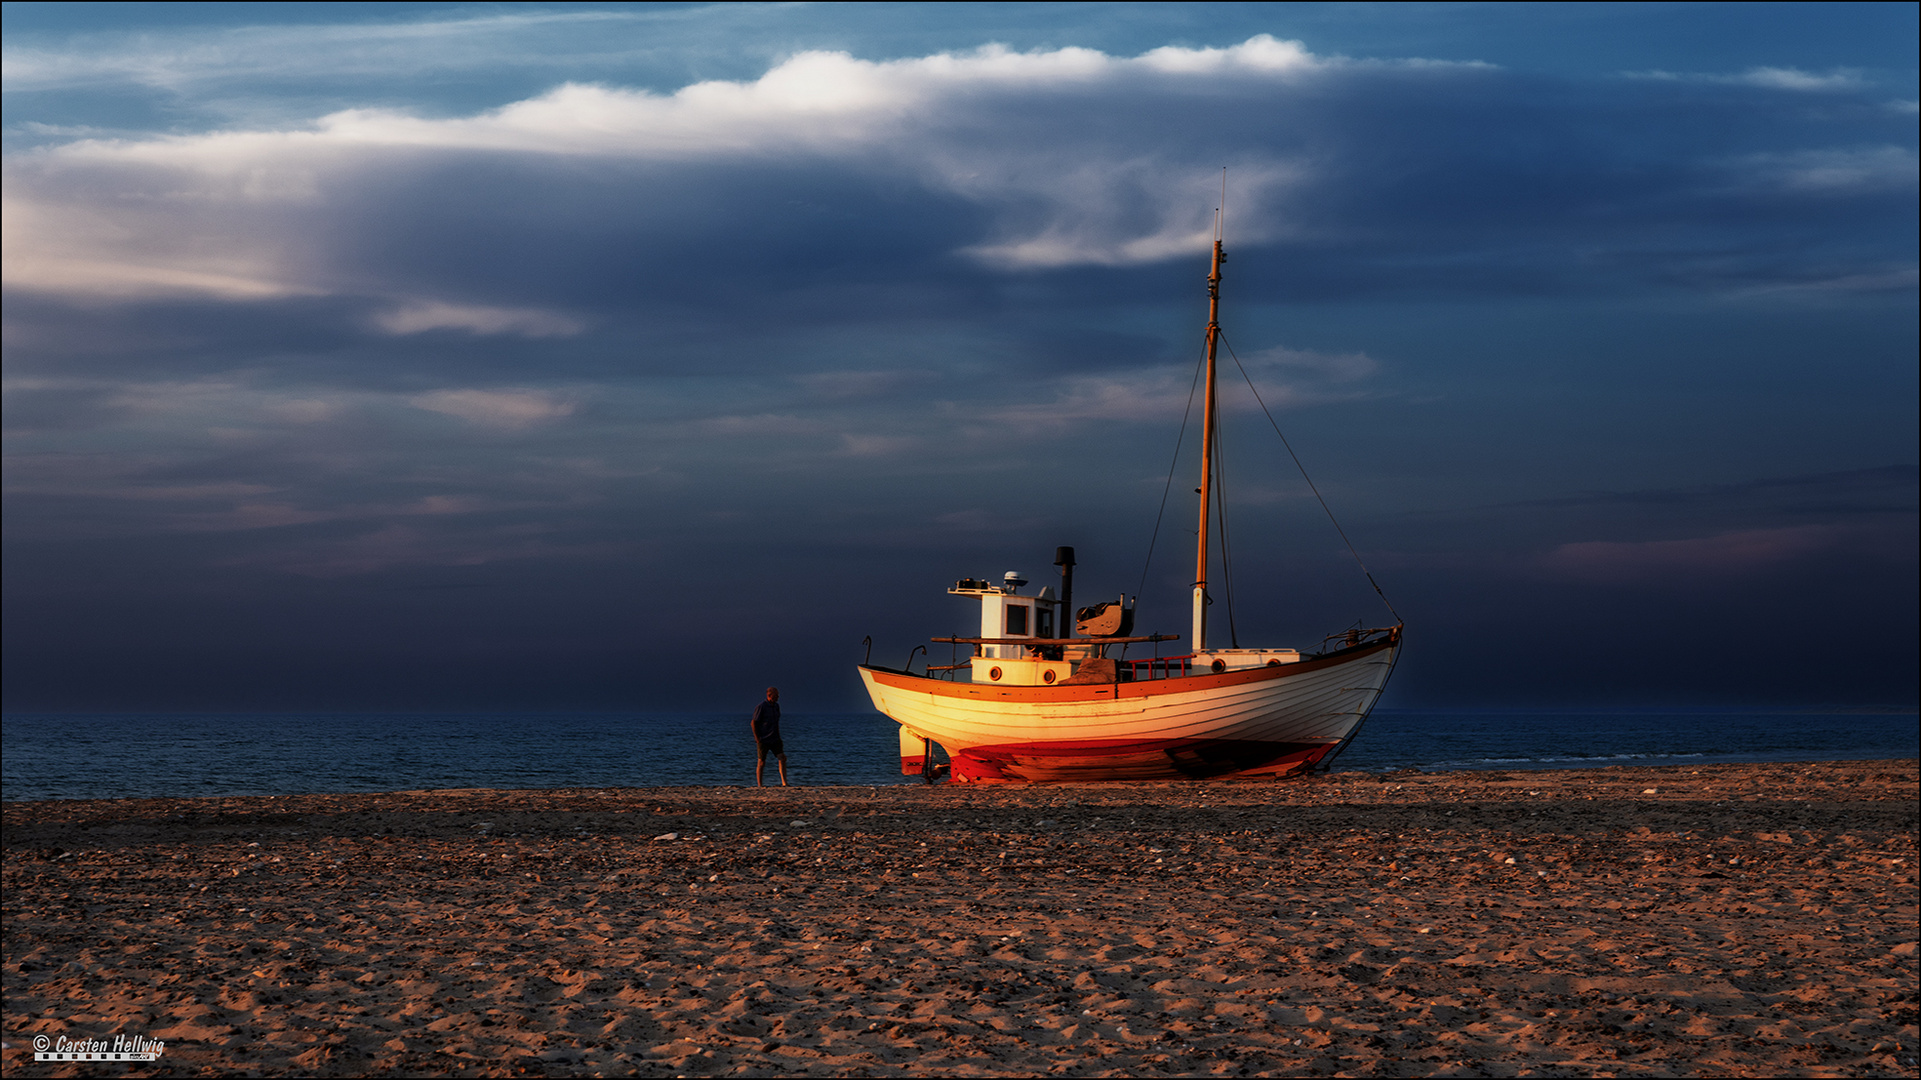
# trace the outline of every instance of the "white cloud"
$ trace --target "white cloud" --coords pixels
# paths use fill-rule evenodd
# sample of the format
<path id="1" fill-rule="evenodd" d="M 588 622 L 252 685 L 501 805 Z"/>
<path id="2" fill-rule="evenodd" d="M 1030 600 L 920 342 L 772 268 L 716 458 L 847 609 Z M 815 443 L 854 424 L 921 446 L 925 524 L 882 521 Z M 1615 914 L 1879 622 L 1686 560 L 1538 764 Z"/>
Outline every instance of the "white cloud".
<path id="1" fill-rule="evenodd" d="M 411 509 L 415 513 L 434 516 L 483 512 L 491 507 L 486 500 L 470 496 L 434 495 L 423 497 Z"/>
<path id="2" fill-rule="evenodd" d="M 898 393 L 916 381 L 913 373 L 894 369 L 877 370 L 847 370 L 810 373 L 795 376 L 793 380 L 815 398 L 836 401 L 859 400 L 883 397 Z"/>
<path id="3" fill-rule="evenodd" d="M 9 91 L 46 90 L 126 83 L 176 90 L 213 81 L 254 78 L 305 79 L 391 74 L 397 68 L 416 72 L 485 69 L 541 61 L 527 49 L 527 35 L 546 29 L 565 29 L 587 23 L 628 23 L 658 21 L 664 13 L 605 11 L 513 13 L 472 18 L 401 22 L 373 22 L 239 27 L 223 30 L 86 35 L 75 49 L 6 43 L 0 50 L 0 68 Z"/>
<path id="4" fill-rule="evenodd" d="M 1749 155 L 1729 162 L 1750 184 L 1807 194 L 1855 194 L 1874 191 L 1906 190 L 1921 182 L 1921 160 L 1914 150 L 1899 145 L 1809 150 L 1787 153 Z"/>
<path id="5" fill-rule="evenodd" d="M 1187 396 L 1192 377 L 1192 369 L 1178 370 L 1169 366 L 1109 375 L 1078 376 L 1063 380 L 1053 398 L 1007 405 L 989 415 L 991 419 L 1025 425 L 1093 420 L 1166 420 Z"/>
<path id="6" fill-rule="evenodd" d="M 1149 51 L 1139 58 L 1140 63 L 1153 69 L 1184 74 L 1211 74 L 1241 70 L 1255 70 L 1278 73 L 1296 73 L 1310 70 L 1326 62 L 1310 53 L 1300 41 L 1285 41 L 1263 34 L 1230 48 L 1190 48 L 1166 46 Z"/>
<path id="7" fill-rule="evenodd" d="M 3 386 L 8 397 L 44 392 L 95 393 L 88 426 L 171 434 L 175 440 L 198 433 L 226 443 L 274 438 L 354 416 L 364 420 L 386 416 L 390 422 L 396 409 L 412 408 L 456 417 L 487 427 L 517 429 L 573 415 L 577 398 L 563 393 L 524 388 L 494 389 L 457 388 L 410 395 L 375 391 L 258 388 L 240 380 L 220 379 L 168 382 L 124 382 L 101 379 L 9 379 Z"/>
<path id="8" fill-rule="evenodd" d="M 1819 75 L 1793 68 L 1757 67 L 1727 80 L 1753 86 L 1802 92 L 1818 92 L 1854 89 L 1863 84 L 1857 72 L 1841 70 Z"/>
<path id="9" fill-rule="evenodd" d="M 54 191 L 31 191 L 8 170 L 0 213 L 0 275 L 8 289 L 118 299 L 176 296 L 200 296 L 233 301 L 272 299 L 318 292 L 313 287 L 288 280 L 271 240 L 200 229 L 177 214 L 169 220 L 164 208 L 76 204 Z"/>
<path id="10" fill-rule="evenodd" d="M 346 577 L 401 566 L 473 566 L 511 559 L 552 556 L 565 550 L 538 536 L 521 536 L 503 528 L 450 534 L 404 522 L 391 522 L 345 539 L 313 540 L 286 548 L 270 548 L 233 560 L 234 565 L 264 565 L 303 576 L 322 578 Z"/>
<path id="11" fill-rule="evenodd" d="M 1072 376 L 1059 382 L 1053 398 L 1007 405 L 989 414 L 991 419 L 1025 425 L 1105 420 L 1163 421 L 1176 419 L 1197 375 L 1193 367 L 1160 366 L 1110 374 Z M 1276 346 L 1250 353 L 1242 359 L 1267 408 L 1274 409 L 1352 398 L 1354 390 L 1338 390 L 1329 384 L 1358 382 L 1376 373 L 1379 365 L 1364 353 L 1332 354 Z M 1225 349 L 1218 356 L 1217 400 L 1224 411 L 1251 412 L 1260 406 L 1246 394 L 1246 384 Z M 1198 416 L 1199 397 L 1196 391 L 1194 407 Z"/>
<path id="12" fill-rule="evenodd" d="M 823 420 L 786 414 L 759 414 L 755 415 L 729 415 L 706 418 L 692 422 L 691 427 L 701 434 L 724 436 L 818 435 L 831 432 L 831 426 Z"/>
<path id="13" fill-rule="evenodd" d="M 283 391 L 257 388 L 232 380 L 210 379 L 193 381 L 116 383 L 73 380 L 63 384 L 75 388 L 95 387 L 111 391 L 104 403 L 118 413 L 139 419 L 148 426 L 182 430 L 217 430 L 209 425 L 218 423 L 237 434 L 251 434 L 260 429 L 281 429 L 290 424 L 306 427 L 336 419 L 352 405 L 363 405 L 382 399 L 382 395 L 336 391 Z"/>
<path id="14" fill-rule="evenodd" d="M 1134 265 L 1205 250 L 1212 236 L 1211 224 L 1183 226 L 1182 217 L 1191 220 L 1201 215 L 1191 211 L 1164 222 L 1152 235 L 1115 238 L 1102 219 L 1055 223 L 1040 234 L 969 246 L 964 252 L 986 263 L 1008 269 L 1052 269 L 1082 265 L 1115 266 Z"/>
<path id="15" fill-rule="evenodd" d="M 1150 157 L 1094 162 L 1072 160 L 1074 154 L 1036 151 L 987 162 L 971 161 L 964 168 L 944 163 L 933 168 L 934 182 L 985 204 L 1020 200 L 1041 208 L 1039 226 L 1010 221 L 1001 237 L 963 249 L 963 253 L 1000 268 L 1018 270 L 1053 269 L 1072 266 L 1131 266 L 1205 252 L 1212 239 L 1221 173 L 1218 165 L 1176 164 Z M 1233 192 L 1231 235 L 1238 244 L 1267 240 L 1280 231 L 1271 211 L 1289 187 L 1307 178 L 1302 165 L 1243 160 L 1230 167 Z"/>
<path id="16" fill-rule="evenodd" d="M 1846 273 L 1816 277 L 1801 281 L 1778 282 L 1752 286 L 1742 291 L 1750 295 L 1763 296 L 1797 295 L 1807 297 L 1878 293 L 1913 293 L 1921 284 L 1921 269 L 1911 265 L 1887 267 L 1874 272 Z"/>
<path id="17" fill-rule="evenodd" d="M 917 453 L 924 447 L 923 440 L 914 437 L 867 434 L 841 433 L 841 456 L 863 458 L 888 458 Z"/>
<path id="18" fill-rule="evenodd" d="M 1361 352 L 1336 354 L 1276 346 L 1250 353 L 1243 359 L 1247 366 L 1257 371 L 1264 369 L 1339 382 L 1355 381 L 1373 375 L 1380 366 L 1374 359 Z"/>
<path id="19" fill-rule="evenodd" d="M 435 330 L 457 330 L 479 335 L 508 334 L 534 338 L 570 336 L 582 333 L 585 323 L 572 317 L 539 309 L 461 305 L 437 302 L 415 302 L 375 316 L 375 323 L 386 332 L 397 335 L 415 334 Z"/>
<path id="20" fill-rule="evenodd" d="M 369 179 L 429 157 L 456 152 L 600 158 L 650 163 L 837 157 L 862 170 L 891 172 L 994 209 L 1003 224 L 965 254 L 1008 268 L 1139 264 L 1205 248 L 1219 162 L 1168 162 L 1156 151 L 1079 146 L 1045 153 L 1026 140 L 1012 147 L 981 116 L 1048 95 L 1102 93 L 1277 88 L 1347 65 L 1264 35 L 1224 49 L 1161 48 L 1129 59 L 1078 47 L 1018 53 L 1000 46 L 900 60 L 870 61 L 835 52 L 801 52 L 751 81 L 704 81 L 668 94 L 576 82 L 477 116 L 430 118 L 390 109 L 349 109 L 300 128 L 120 139 L 88 138 L 11 155 L 6 170 L 5 284 L 8 288 L 108 299 L 195 295 L 224 300 L 381 293 L 370 277 L 339 264 L 337 235 L 354 227 L 352 206 Z M 394 334 L 443 329 L 536 336 L 578 333 L 580 323 L 552 312 L 390 294 L 376 325 Z M 1233 185 L 1246 212 L 1233 219 L 1243 240 L 1267 236 L 1259 204 L 1300 177 L 1300 165 L 1250 159 L 1236 164 Z"/>
<path id="21" fill-rule="evenodd" d="M 1740 531 L 1687 539 L 1638 542 L 1589 541 L 1561 545 L 1542 559 L 1541 567 L 1554 575 L 1600 582 L 1617 582 L 1660 577 L 1740 574 L 1776 565 L 1834 545 L 1841 534 L 1834 526 L 1808 525 L 1791 527 Z"/>
<path id="22" fill-rule="evenodd" d="M 1829 92 L 1859 89 L 1863 84 L 1860 73 L 1851 69 L 1837 69 L 1826 74 L 1817 74 L 1795 68 L 1760 66 L 1737 74 L 1685 73 L 1656 70 L 1625 72 L 1624 77 L 1636 79 L 1738 85 L 1795 92 Z"/>
<path id="23" fill-rule="evenodd" d="M 477 424 L 511 430 L 523 429 L 535 424 L 568 416 L 574 412 L 575 405 L 550 393 L 527 389 L 502 390 L 460 389 L 435 391 L 410 398 L 408 403 L 419 409 L 454 416 Z"/>
<path id="24" fill-rule="evenodd" d="M 969 52 L 885 61 L 866 61 L 841 52 L 805 52 L 792 56 L 755 81 L 701 81 L 669 95 L 596 84 L 567 83 L 544 94 L 467 118 L 427 118 L 392 109 L 351 109 L 323 116 L 310 131 L 182 137 L 139 144 L 153 156 L 195 165 L 216 145 L 400 147 L 597 155 L 658 160 L 662 157 L 789 153 L 797 149 L 848 147 L 891 137 L 929 118 L 939 104 L 979 90 L 1027 93 L 1155 79 L 1187 85 L 1202 77 L 1254 78 L 1270 82 L 1343 65 L 1342 61 L 1314 57 L 1299 44 L 1261 35 L 1227 49 L 1162 48 L 1134 58 L 1115 57 L 1082 47 L 1019 53 L 994 44 Z"/>
<path id="25" fill-rule="evenodd" d="M 468 117 L 427 117 L 393 109 L 349 109 L 294 128 L 124 139 L 89 138 L 8 158 L 4 244 L 5 288 L 107 301 L 184 296 L 243 302 L 305 295 L 353 297 L 370 305 L 369 325 L 396 336 L 441 331 L 540 338 L 583 334 L 587 323 L 572 314 L 490 290 L 485 304 L 459 294 L 445 269 L 397 271 L 365 222 L 420 191 L 405 188 L 412 170 L 444 177 L 446 163 L 482 155 L 514 159 L 515 167 L 577 176 L 595 165 L 660 174 L 695 163 L 745 176 L 757 166 L 831 166 L 953 197 L 984 210 L 976 234 L 957 240 L 957 254 L 996 269 L 1018 271 L 1143 265 L 1205 251 L 1222 164 L 1169 145 L 1167 129 L 1144 141 L 1128 111 L 1212 96 L 1261 115 L 1313 108 L 1314 95 L 1296 92 L 1338 78 L 1449 79 L 1476 66 L 1317 57 L 1300 44 L 1262 35 L 1227 48 L 1162 47 L 1128 58 L 1079 47 L 1018 52 L 1000 46 L 879 62 L 819 50 L 792 56 L 753 80 L 697 82 L 670 94 L 578 82 Z M 1306 138 L 1223 148 L 1232 172 L 1228 234 L 1242 243 L 1306 234 L 1322 221 L 1293 204 L 1296 194 L 1355 161 L 1321 160 L 1342 151 Z M 1913 151 L 1889 147 L 1744 158 L 1741 185 L 1846 193 L 1913 182 Z M 1768 68 L 1716 79 L 1795 89 L 1839 88 L 1855 75 Z M 349 31 L 401 36 L 417 32 L 387 27 Z M 1035 117 L 1031 131 L 1008 126 Z"/>
<path id="26" fill-rule="evenodd" d="M 293 398 L 269 403 L 264 409 L 272 415 L 286 421 L 297 424 L 318 424 L 334 419 L 342 412 L 339 401 L 316 398 Z"/>
<path id="27" fill-rule="evenodd" d="M 188 532 L 224 532 L 256 530 L 317 523 L 332 520 L 340 516 L 334 512 L 305 509 L 286 503 L 240 503 L 226 510 L 206 513 L 175 515 L 171 522 L 172 528 Z"/>

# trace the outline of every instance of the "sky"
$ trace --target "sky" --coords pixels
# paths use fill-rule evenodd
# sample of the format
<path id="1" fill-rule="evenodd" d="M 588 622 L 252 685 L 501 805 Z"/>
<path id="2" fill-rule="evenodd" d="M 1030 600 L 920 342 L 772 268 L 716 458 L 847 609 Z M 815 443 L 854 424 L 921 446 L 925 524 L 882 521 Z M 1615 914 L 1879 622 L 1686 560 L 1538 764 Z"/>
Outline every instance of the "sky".
<path id="1" fill-rule="evenodd" d="M 1198 464 L 1188 402 L 1205 327 L 1207 251 L 1225 174 L 1222 415 L 1235 640 L 1306 649 L 1349 626 L 1392 623 L 1277 437 L 1262 400 L 1407 628 L 1404 656 L 1382 705 L 1405 708 L 1901 708 L 1917 701 L 1917 38 L 1915 4 L 576 5 L 8 3 L 4 5 L 4 708 L 15 711 L 610 710 L 749 709 L 770 683 L 798 713 L 865 708 L 856 663 L 899 664 L 931 637 L 972 631 L 976 610 L 944 589 L 961 576 L 1052 580 L 1055 546 L 1077 548 L 1076 600 L 1138 596 L 1137 632 L 1187 633 Z"/>

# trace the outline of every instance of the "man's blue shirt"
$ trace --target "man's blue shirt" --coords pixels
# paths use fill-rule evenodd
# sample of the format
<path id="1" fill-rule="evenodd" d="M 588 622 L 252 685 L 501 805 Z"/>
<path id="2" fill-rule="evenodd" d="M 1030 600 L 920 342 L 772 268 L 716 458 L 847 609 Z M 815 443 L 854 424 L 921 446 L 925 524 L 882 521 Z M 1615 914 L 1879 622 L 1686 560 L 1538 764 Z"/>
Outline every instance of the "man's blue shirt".
<path id="1" fill-rule="evenodd" d="M 781 737 L 779 728 L 780 708 L 776 701 L 764 701 L 757 706 L 752 717 L 752 729 L 756 740 L 762 742 L 779 741 Z"/>

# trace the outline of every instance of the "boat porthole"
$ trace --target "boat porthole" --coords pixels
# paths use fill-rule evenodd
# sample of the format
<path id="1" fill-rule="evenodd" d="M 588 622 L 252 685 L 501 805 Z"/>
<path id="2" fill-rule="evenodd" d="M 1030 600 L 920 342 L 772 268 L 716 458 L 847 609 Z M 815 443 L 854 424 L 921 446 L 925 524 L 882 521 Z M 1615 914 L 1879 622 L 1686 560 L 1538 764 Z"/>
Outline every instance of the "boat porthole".
<path id="1" fill-rule="evenodd" d="M 1218 673 L 1223 672 L 1227 666 L 1222 659 L 1215 659 L 1210 666 L 1213 672 Z"/>
<path id="2" fill-rule="evenodd" d="M 990 668 L 989 674 L 990 680 L 997 680 L 1001 679 L 1002 675 L 1001 669 L 997 667 Z"/>
<path id="3" fill-rule="evenodd" d="M 1050 684 L 1056 681 L 1056 673 L 1052 670 L 1048 670 L 1043 673 L 1043 681 Z"/>

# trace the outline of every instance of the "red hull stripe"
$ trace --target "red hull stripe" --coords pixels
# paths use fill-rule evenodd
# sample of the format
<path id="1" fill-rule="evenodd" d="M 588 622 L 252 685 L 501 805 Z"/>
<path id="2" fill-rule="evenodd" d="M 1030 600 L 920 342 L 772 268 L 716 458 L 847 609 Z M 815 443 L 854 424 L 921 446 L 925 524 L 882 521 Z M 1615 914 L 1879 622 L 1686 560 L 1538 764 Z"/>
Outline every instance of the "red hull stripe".
<path id="1" fill-rule="evenodd" d="M 952 779 L 963 782 L 1200 779 L 1253 775 L 1280 775 L 1314 767 L 1336 745 L 1198 739 L 1144 742 L 1093 752 L 1084 744 L 1039 747 L 1023 744 L 971 748 L 953 755 Z"/>
<path id="2" fill-rule="evenodd" d="M 1214 689 L 1281 679 L 1354 661 L 1392 647 L 1392 639 L 1327 656 L 1284 665 L 1218 673 L 1117 683 L 1049 686 L 1003 686 L 965 682 L 956 682 L 865 667 L 876 682 L 889 687 L 959 699 L 1043 703 L 1126 699 Z"/>
<path id="3" fill-rule="evenodd" d="M 1202 738 L 1164 738 L 1125 740 L 1074 740 L 1007 743 L 972 746 L 961 752 L 980 758 L 1041 758 L 1054 757 L 1097 758 L 1142 755 L 1163 755 L 1192 749 L 1232 747 L 1259 755 L 1280 756 L 1299 750 L 1328 745 L 1324 743 L 1280 742 Z"/>

